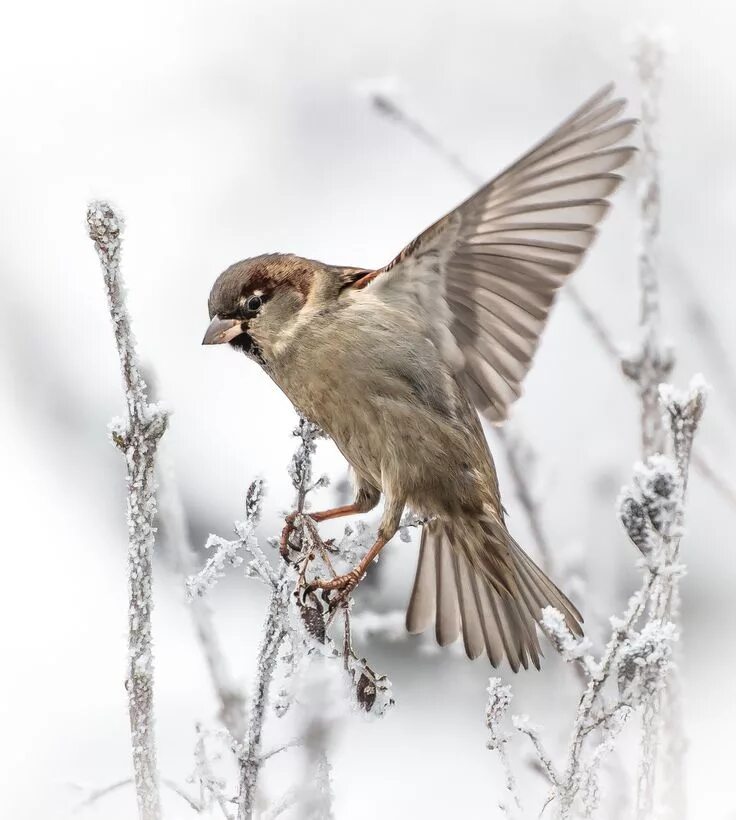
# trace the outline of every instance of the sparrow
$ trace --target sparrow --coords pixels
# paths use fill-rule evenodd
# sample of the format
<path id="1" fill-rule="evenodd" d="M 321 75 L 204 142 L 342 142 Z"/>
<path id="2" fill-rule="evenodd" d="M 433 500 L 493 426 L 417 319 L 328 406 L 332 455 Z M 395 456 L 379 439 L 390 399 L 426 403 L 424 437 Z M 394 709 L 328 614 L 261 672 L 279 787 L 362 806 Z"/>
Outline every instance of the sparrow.
<path id="1" fill-rule="evenodd" d="M 303 415 L 321 427 L 339 448 L 354 473 L 355 501 L 349 505 L 310 514 L 315 522 L 371 511 L 384 496 L 384 507 L 375 543 L 352 571 L 329 580 L 317 579 L 312 586 L 346 595 L 355 587 L 377 555 L 396 533 L 405 505 L 425 517 L 416 573 L 406 618 L 409 633 L 423 632 L 434 620 L 437 642 L 444 647 L 462 634 L 466 653 L 472 660 L 485 652 L 494 667 L 505 657 L 513 671 L 540 665 L 541 650 L 537 628 L 546 605 L 559 609 L 573 634 L 582 635 L 582 614 L 519 546 L 507 528 L 496 469 L 479 417 L 501 425 L 519 395 L 558 291 L 583 258 L 622 178 L 614 172 L 628 161 L 636 149 L 622 144 L 637 122 L 619 117 L 627 101 L 612 98 L 612 84 L 590 98 L 541 142 L 407 245 L 390 263 L 378 270 L 332 265 L 290 254 L 265 254 L 235 263 L 217 277 L 208 299 L 210 323 L 202 344 L 228 344 L 259 364 Z"/>

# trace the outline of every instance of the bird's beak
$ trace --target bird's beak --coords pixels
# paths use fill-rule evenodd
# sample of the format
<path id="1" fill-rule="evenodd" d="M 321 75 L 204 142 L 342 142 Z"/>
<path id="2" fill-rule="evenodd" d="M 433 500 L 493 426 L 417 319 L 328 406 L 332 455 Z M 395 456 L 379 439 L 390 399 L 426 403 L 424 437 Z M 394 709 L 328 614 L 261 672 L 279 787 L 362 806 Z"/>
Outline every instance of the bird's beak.
<path id="1" fill-rule="evenodd" d="M 215 316 L 212 320 L 204 336 L 202 343 L 204 345 L 222 344 L 230 341 L 244 332 L 242 325 L 242 321 L 238 319 L 225 319 Z"/>

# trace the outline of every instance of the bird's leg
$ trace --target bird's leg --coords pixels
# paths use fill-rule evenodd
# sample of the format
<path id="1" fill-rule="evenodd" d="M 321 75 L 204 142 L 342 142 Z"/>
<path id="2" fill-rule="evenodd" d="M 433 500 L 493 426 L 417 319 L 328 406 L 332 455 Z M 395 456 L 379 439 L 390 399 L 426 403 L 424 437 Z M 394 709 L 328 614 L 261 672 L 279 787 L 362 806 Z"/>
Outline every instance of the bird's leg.
<path id="1" fill-rule="evenodd" d="M 316 523 L 350 515 L 368 512 L 376 506 L 380 497 L 380 492 L 371 486 L 361 485 L 357 490 L 355 502 L 350 504 L 314 513 L 302 513 L 309 516 Z M 293 531 L 295 522 L 299 512 L 292 512 L 286 517 L 280 540 L 280 551 L 283 558 L 288 558 L 289 538 Z"/>
<path id="2" fill-rule="evenodd" d="M 369 566 L 395 534 L 398 529 L 404 506 L 404 499 L 397 500 L 386 494 L 386 504 L 377 535 L 377 539 L 357 566 L 347 573 L 335 577 L 328 580 L 320 579 L 313 579 L 306 589 L 321 589 L 327 591 L 339 590 L 340 594 L 330 603 L 333 607 L 343 603 L 355 588 L 366 572 Z"/>

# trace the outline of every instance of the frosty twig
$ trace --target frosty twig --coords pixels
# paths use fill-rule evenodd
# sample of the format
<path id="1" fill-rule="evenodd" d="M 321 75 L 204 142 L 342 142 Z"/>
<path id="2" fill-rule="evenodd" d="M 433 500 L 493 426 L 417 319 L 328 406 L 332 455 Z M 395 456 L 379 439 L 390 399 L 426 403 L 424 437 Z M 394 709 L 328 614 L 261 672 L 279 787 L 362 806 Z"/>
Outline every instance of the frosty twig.
<path id="1" fill-rule="evenodd" d="M 214 550 L 202 570 L 187 579 L 187 589 L 192 602 L 206 594 L 230 566 L 245 565 L 246 576 L 261 580 L 269 588 L 270 600 L 255 670 L 244 744 L 235 739 L 232 745 L 238 760 L 238 794 L 236 799 L 238 820 L 250 820 L 254 815 L 261 768 L 276 752 L 262 752 L 262 741 L 270 692 L 279 667 L 284 667 L 285 681 L 273 704 L 273 710 L 279 718 L 289 710 L 294 700 L 292 688 L 303 671 L 320 660 L 334 669 L 345 670 L 356 702 L 364 711 L 380 715 L 391 705 L 390 684 L 384 677 L 375 674 L 365 662 L 353 653 L 348 625 L 350 600 L 343 612 L 346 622 L 345 638 L 340 649 L 328 635 L 330 615 L 316 594 L 308 592 L 308 574 L 316 562 L 320 571 L 330 569 L 334 561 L 354 560 L 355 554 L 364 552 L 364 535 L 361 528 L 347 532 L 337 545 L 321 541 L 314 522 L 306 512 L 309 493 L 327 484 L 326 478 L 312 479 L 312 456 L 321 433 L 316 426 L 302 418 L 294 432 L 300 442 L 288 469 L 296 495 L 294 525 L 288 540 L 287 560 L 281 559 L 275 569 L 260 547 L 255 532 L 260 516 L 264 485 L 257 479 L 246 493 L 246 519 L 235 524 L 236 539 L 230 540 L 211 535 L 207 545 Z M 326 708 L 313 710 L 304 736 L 289 743 L 276 751 L 299 747 L 309 756 L 312 790 L 287 790 L 282 799 L 267 811 L 266 816 L 276 816 L 294 803 L 306 811 L 305 806 L 319 807 L 316 816 L 331 817 L 330 767 L 323 741 L 327 734 Z M 219 789 L 207 775 L 209 791 Z M 229 801 L 225 793 L 217 792 L 219 801 Z M 405 527 L 416 525 L 414 520 L 406 520 Z"/>
<path id="2" fill-rule="evenodd" d="M 152 557 L 155 533 L 154 521 L 156 513 L 154 462 L 157 445 L 167 426 L 167 413 L 159 406 L 148 402 L 145 384 L 141 376 L 135 343 L 127 310 L 119 265 L 123 221 L 110 205 L 104 202 L 93 202 L 86 213 L 89 232 L 101 261 L 105 286 L 123 378 L 127 413 L 125 418 L 113 420 L 110 430 L 113 443 L 124 453 L 127 469 L 127 511 L 129 540 L 128 559 L 129 619 L 128 642 L 129 652 L 126 682 L 132 740 L 133 766 L 140 820 L 157 820 L 160 816 L 160 801 L 154 729 L 153 692 L 153 657 L 151 628 L 152 592 Z"/>
<path id="3" fill-rule="evenodd" d="M 248 820 L 252 819 L 259 770 L 262 762 L 261 753 L 261 741 L 269 687 L 275 670 L 279 649 L 286 633 L 282 623 L 283 616 L 282 609 L 284 604 L 280 588 L 275 588 L 272 595 L 257 662 L 257 675 L 251 703 L 245 747 L 240 763 L 240 787 L 238 799 L 238 820 Z"/>

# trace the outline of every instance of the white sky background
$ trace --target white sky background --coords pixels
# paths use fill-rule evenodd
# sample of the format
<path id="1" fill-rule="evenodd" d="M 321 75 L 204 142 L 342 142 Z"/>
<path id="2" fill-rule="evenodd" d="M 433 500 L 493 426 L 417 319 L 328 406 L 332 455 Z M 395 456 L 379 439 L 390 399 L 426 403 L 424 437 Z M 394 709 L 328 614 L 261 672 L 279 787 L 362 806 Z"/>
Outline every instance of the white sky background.
<path id="1" fill-rule="evenodd" d="M 270 487 L 263 534 L 275 531 L 278 513 L 291 503 L 285 466 L 293 446 L 291 405 L 259 371 L 228 351 L 200 347 L 209 288 L 219 271 L 239 258 L 279 249 L 347 265 L 381 265 L 422 229 L 470 192 L 466 182 L 400 128 L 376 115 L 355 88 L 377 77 L 393 77 L 405 106 L 482 173 L 493 176 L 609 78 L 639 106 L 629 59 L 631 41 L 640 30 L 665 28 L 673 45 L 664 90 L 662 262 L 665 325 L 678 350 L 678 382 L 701 370 L 715 387 L 701 441 L 733 478 L 736 449 L 733 385 L 708 358 L 691 322 L 683 274 L 694 284 L 732 362 L 736 361 L 733 237 L 736 226 L 736 75 L 732 50 L 733 14 L 726 3 L 642 2 L 371 2 L 134 2 L 21 3 L 6 11 L 1 34 L 0 312 L 5 572 L 1 607 L 5 654 L 0 689 L 5 813 L 15 818 L 64 817 L 75 796 L 65 783 L 106 784 L 129 771 L 123 682 L 125 616 L 123 463 L 105 439 L 105 424 L 122 407 L 117 365 L 97 261 L 83 227 L 86 203 L 92 197 L 110 197 L 128 217 L 123 263 L 140 348 L 157 372 L 158 392 L 176 411 L 167 440 L 198 542 L 210 531 L 228 534 L 250 476 L 264 474 Z M 549 533 L 563 556 L 582 551 L 590 579 L 582 611 L 612 612 L 632 586 L 634 555 L 615 519 L 612 505 L 638 451 L 637 408 L 629 390 L 563 300 L 556 309 L 515 415 L 542 455 L 537 483 Z M 444 816 L 452 809 L 470 818 L 492 816 L 500 786 L 497 762 L 483 747 L 485 662 L 468 663 L 456 652 L 419 655 L 414 643 L 366 647 L 366 654 L 394 680 L 397 707 L 384 723 L 350 722 L 334 758 L 338 818 Z M 685 554 L 691 572 L 684 584 L 690 791 L 699 816 L 734 817 L 736 799 L 725 740 L 736 728 L 728 681 L 733 672 L 734 512 L 695 476 Z M 195 718 L 210 719 L 214 709 L 176 581 L 161 565 L 157 570 L 158 725 L 163 772 L 181 780 L 187 772 Z M 628 182 L 576 282 L 624 345 L 636 340 L 636 186 Z M 262 614 L 262 594 L 254 583 L 233 579 L 215 598 L 238 672 L 249 677 Z M 518 709 L 553 727 L 558 717 L 548 691 L 570 683 L 551 658 L 546 672 L 516 678 Z M 408 597 L 415 548 L 396 542 L 383 562 L 376 608 L 398 609 Z M 133 794 L 120 793 L 88 816 L 131 817 Z M 523 543 L 530 541 L 500 463 L 512 529 Z M 319 463 L 338 480 L 345 470 L 333 447 L 323 444 Z"/>

